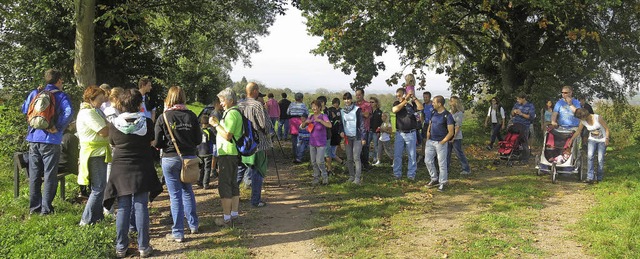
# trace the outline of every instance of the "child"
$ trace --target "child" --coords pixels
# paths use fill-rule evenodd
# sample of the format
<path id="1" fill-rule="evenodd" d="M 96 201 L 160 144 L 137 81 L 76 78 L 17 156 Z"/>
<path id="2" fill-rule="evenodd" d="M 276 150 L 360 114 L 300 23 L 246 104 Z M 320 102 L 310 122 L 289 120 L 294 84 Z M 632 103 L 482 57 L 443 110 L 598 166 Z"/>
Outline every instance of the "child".
<path id="1" fill-rule="evenodd" d="M 313 185 L 317 185 L 320 180 L 320 175 L 322 178 L 322 184 L 328 184 L 328 176 L 325 167 L 324 154 L 324 150 L 326 146 L 327 138 L 327 129 L 330 129 L 332 125 L 327 115 L 322 112 L 322 104 L 320 100 L 316 100 L 311 103 L 311 107 L 313 112 L 301 126 L 310 132 L 309 145 L 310 143 L 310 159 L 313 166 Z"/>
<path id="2" fill-rule="evenodd" d="M 390 140 L 391 140 L 390 135 L 393 131 L 390 121 L 390 116 L 388 112 L 384 112 L 382 115 L 382 124 L 379 129 L 380 135 L 378 146 L 377 161 L 374 165 L 381 165 L 382 152 L 383 150 L 392 161 L 393 159 L 393 147 Z"/>
<path id="3" fill-rule="evenodd" d="M 215 137 L 213 133 L 209 124 L 209 116 L 204 115 L 200 117 L 200 122 L 202 130 L 202 141 L 197 147 L 198 155 L 203 163 L 200 167 L 200 176 L 198 182 L 198 186 L 203 189 L 208 189 L 209 187 L 210 176 L 212 168 L 212 159 L 214 147 L 214 143 Z"/>
<path id="4" fill-rule="evenodd" d="M 298 131 L 296 147 L 295 158 L 294 163 L 297 164 L 302 163 L 302 157 L 309 145 L 310 133 L 307 129 L 305 122 L 306 122 L 306 117 L 302 117 L 300 126 L 298 127 Z"/>
<path id="5" fill-rule="evenodd" d="M 415 88 L 416 82 L 415 78 L 413 74 L 409 74 L 405 75 L 405 88 L 407 96 L 411 95 L 415 96 Z"/>
<path id="6" fill-rule="evenodd" d="M 332 159 L 336 160 L 339 164 L 344 164 L 344 162 L 337 154 L 337 148 L 340 144 L 342 140 L 340 136 L 341 121 L 340 104 L 340 99 L 335 97 L 332 101 L 332 107 L 327 108 L 330 121 L 332 123 L 330 141 L 330 145 L 329 150 L 325 153 L 327 153 L 326 165 L 328 174 L 331 174 L 332 168 Z"/>

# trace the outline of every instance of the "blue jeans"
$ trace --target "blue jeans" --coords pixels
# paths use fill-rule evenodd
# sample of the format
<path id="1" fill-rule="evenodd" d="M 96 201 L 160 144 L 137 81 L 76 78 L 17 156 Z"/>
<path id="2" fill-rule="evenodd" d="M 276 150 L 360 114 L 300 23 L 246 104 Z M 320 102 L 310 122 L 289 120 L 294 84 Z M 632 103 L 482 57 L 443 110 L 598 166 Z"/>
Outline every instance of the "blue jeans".
<path id="1" fill-rule="evenodd" d="M 448 145 L 447 165 L 449 168 L 451 161 L 451 157 L 452 151 L 455 151 L 456 155 L 461 163 L 462 169 L 464 172 L 469 173 L 470 169 L 468 161 L 463 151 L 462 146 L 462 139 L 456 139 L 452 141 L 454 142 L 453 143 L 449 142 Z"/>
<path id="2" fill-rule="evenodd" d="M 448 180 L 448 169 L 447 165 L 448 153 L 448 148 L 447 144 L 441 144 L 437 141 L 431 140 L 427 140 L 425 147 L 425 163 L 429 172 L 432 181 L 439 181 L 440 184 L 446 184 Z M 439 164 L 439 171 L 435 165 L 435 160 L 436 156 Z"/>
<path id="3" fill-rule="evenodd" d="M 149 213 L 148 208 L 149 196 L 149 192 L 143 192 L 130 195 L 118 196 L 118 206 L 116 220 L 116 251 L 122 251 L 127 249 L 129 245 L 129 231 L 132 212 L 135 211 L 135 217 L 134 219 L 138 234 L 138 250 L 144 250 L 148 248 L 150 239 L 149 232 Z"/>
<path id="4" fill-rule="evenodd" d="M 56 193 L 58 183 L 57 179 L 58 165 L 61 149 L 60 145 L 41 143 L 29 143 L 29 165 L 28 169 L 29 175 L 29 186 L 30 208 L 30 213 L 37 213 L 46 214 L 53 213 L 54 209 L 52 203 Z M 44 190 L 41 189 L 44 178 Z"/>
<path id="5" fill-rule="evenodd" d="M 373 149 L 369 157 L 375 162 L 377 159 L 378 145 L 379 133 L 377 133 L 374 131 L 370 131 L 369 134 L 368 143 L 373 143 L 372 145 L 370 144 L 368 145 L 373 147 Z"/>
<path id="6" fill-rule="evenodd" d="M 199 225 L 198 218 L 196 211 L 196 205 L 194 193 L 191 184 L 181 183 L 180 176 L 182 165 L 182 159 L 178 156 L 173 157 L 162 157 L 162 166 L 163 174 L 170 198 L 170 207 L 173 220 L 172 233 L 175 238 L 184 238 L 184 217 L 186 216 L 188 224 L 191 229 L 197 229 Z M 185 156 L 185 158 L 195 158 L 195 156 Z"/>
<path id="7" fill-rule="evenodd" d="M 105 158 L 103 155 L 99 157 L 90 157 L 88 161 L 89 176 L 91 192 L 87 201 L 84 211 L 82 215 L 81 222 L 88 224 L 93 224 L 104 218 L 103 210 L 103 206 L 102 206 L 107 179 L 106 177 L 107 171 L 107 163 L 104 162 Z"/>
<path id="8" fill-rule="evenodd" d="M 278 128 L 278 135 L 280 139 L 285 139 L 289 134 L 289 120 L 287 119 L 279 119 Z"/>
<path id="9" fill-rule="evenodd" d="M 295 159 L 299 161 L 302 161 L 303 156 L 306 149 L 308 148 L 309 144 L 309 138 L 300 138 L 299 140 L 298 138 L 295 155 Z"/>
<path id="10" fill-rule="evenodd" d="M 256 206 L 262 201 L 261 198 L 261 192 L 264 179 L 257 169 L 251 168 L 247 169 L 249 170 L 251 177 L 251 197 L 250 201 L 252 205 Z"/>
<path id="11" fill-rule="evenodd" d="M 606 149 L 606 146 L 604 142 L 598 142 L 590 140 L 588 142 L 587 160 L 588 168 L 587 179 L 592 180 L 602 181 L 603 177 L 604 162 L 604 158 Z M 594 178 L 594 159 L 596 155 L 596 151 L 598 158 L 598 165 L 596 178 Z"/>
<path id="12" fill-rule="evenodd" d="M 406 149 L 408 157 L 408 167 L 407 176 L 411 179 L 415 179 L 416 175 L 417 166 L 416 157 L 416 132 L 414 129 L 413 131 L 406 133 L 400 131 L 396 131 L 395 137 L 394 148 L 393 171 L 394 177 L 399 178 L 402 176 L 402 158 L 404 150 Z"/>

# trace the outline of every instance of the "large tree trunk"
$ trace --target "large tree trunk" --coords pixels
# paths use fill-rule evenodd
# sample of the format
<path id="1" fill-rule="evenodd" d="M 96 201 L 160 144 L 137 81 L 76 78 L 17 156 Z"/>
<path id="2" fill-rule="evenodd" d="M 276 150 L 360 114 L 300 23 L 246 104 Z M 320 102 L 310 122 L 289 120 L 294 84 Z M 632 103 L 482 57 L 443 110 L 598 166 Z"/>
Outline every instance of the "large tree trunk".
<path id="1" fill-rule="evenodd" d="M 75 56 L 74 65 L 74 74 L 76 78 L 78 87 L 83 88 L 87 86 L 96 84 L 95 57 L 94 51 L 95 47 L 94 41 L 95 27 L 94 21 L 95 17 L 95 0 L 75 0 L 76 22 Z"/>

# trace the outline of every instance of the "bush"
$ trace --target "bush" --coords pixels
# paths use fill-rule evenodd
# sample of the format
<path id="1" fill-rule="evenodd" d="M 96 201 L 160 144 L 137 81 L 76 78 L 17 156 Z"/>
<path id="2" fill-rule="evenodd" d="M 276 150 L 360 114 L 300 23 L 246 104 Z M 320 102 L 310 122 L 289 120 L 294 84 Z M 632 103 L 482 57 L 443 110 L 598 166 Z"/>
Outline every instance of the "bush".
<path id="1" fill-rule="evenodd" d="M 595 105 L 597 114 L 601 115 L 609 127 L 610 131 L 610 135 L 611 145 L 620 148 L 622 148 L 634 145 L 640 141 L 640 120 L 637 119 L 640 117 L 640 106 L 635 106 L 624 103 L 614 103 L 600 102 Z"/>
<path id="2" fill-rule="evenodd" d="M 0 146 L 0 157 L 12 157 L 13 153 L 19 150 L 27 150 L 25 138 L 26 125 L 25 116 L 21 113 L 20 109 L 12 106 L 6 106 L 2 105 L 0 108 L 0 125 Z"/>

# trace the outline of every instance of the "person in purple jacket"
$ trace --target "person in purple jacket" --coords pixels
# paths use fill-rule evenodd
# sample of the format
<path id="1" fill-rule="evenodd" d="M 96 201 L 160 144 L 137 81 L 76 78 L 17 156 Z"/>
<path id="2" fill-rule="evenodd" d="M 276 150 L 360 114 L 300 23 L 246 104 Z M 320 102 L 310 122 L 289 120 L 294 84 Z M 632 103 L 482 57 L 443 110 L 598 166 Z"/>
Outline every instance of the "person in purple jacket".
<path id="1" fill-rule="evenodd" d="M 324 156 L 327 139 L 327 128 L 331 128 L 332 124 L 329 120 L 328 116 L 321 111 L 322 105 L 320 101 L 314 99 L 311 103 L 312 114 L 302 123 L 301 127 L 306 127 L 310 134 L 309 144 L 310 146 L 310 159 L 313 166 L 314 173 L 313 174 L 313 185 L 317 185 L 319 182 L 319 176 L 322 175 L 322 184 L 328 184 L 328 175 L 325 166 Z"/>
<path id="2" fill-rule="evenodd" d="M 22 107 L 22 113 L 27 114 L 32 100 L 37 97 L 38 93 L 44 90 L 52 93 L 55 99 L 55 118 L 53 127 L 48 129 L 36 129 L 28 126 L 28 132 L 26 139 L 29 143 L 29 165 L 28 169 L 29 175 L 30 214 L 37 213 L 45 215 L 55 212 L 52 203 L 56 193 L 58 183 L 57 179 L 58 165 L 61 152 L 61 144 L 64 131 L 72 120 L 73 108 L 72 110 L 71 101 L 67 94 L 63 92 L 63 81 L 61 72 L 54 69 L 50 69 L 45 72 L 44 78 L 47 84 L 43 88 L 35 89 L 29 94 Z M 41 186 L 44 181 L 44 191 L 41 191 Z"/>

